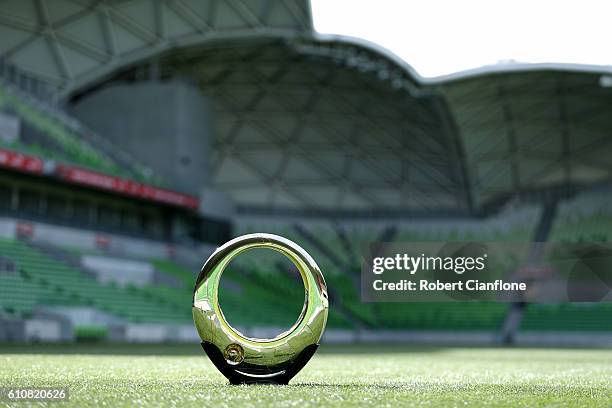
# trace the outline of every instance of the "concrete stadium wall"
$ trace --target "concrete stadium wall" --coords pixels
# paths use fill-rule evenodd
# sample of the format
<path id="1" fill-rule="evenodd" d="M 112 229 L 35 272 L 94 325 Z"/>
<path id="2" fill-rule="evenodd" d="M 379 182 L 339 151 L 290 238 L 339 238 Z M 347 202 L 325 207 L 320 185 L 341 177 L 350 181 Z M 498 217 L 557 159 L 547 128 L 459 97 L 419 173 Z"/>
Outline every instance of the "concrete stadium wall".
<path id="1" fill-rule="evenodd" d="M 60 316 L 72 325 L 115 325 L 124 323 L 123 319 L 94 308 L 86 307 L 76 307 L 53 306 L 49 307 L 42 307 L 37 310 L 38 316 L 43 314 L 51 316 Z"/>
<path id="2" fill-rule="evenodd" d="M 25 322 L 22 320 L 14 319 L 4 316 L 0 313 L 0 342 L 24 342 L 24 328 Z"/>
<path id="3" fill-rule="evenodd" d="M 16 142 L 20 138 L 21 126 L 21 122 L 19 117 L 0 112 L 0 141 L 7 143 L 11 143 Z"/>
<path id="4" fill-rule="evenodd" d="M 497 231 L 501 232 L 508 231 L 518 226 L 533 225 L 537 222 L 541 209 L 539 205 L 526 205 L 517 207 L 509 206 L 496 215 L 486 218 L 415 218 L 407 217 L 385 218 L 335 218 L 332 223 L 345 228 L 366 229 L 382 229 L 392 225 L 402 229 L 407 229 L 424 232 L 442 230 L 453 230 L 464 233 L 485 233 Z M 322 217 L 320 218 L 295 216 L 238 214 L 233 218 L 238 232 L 245 228 L 256 228 L 264 232 L 271 232 L 292 227 L 296 224 L 306 225 L 310 228 L 329 228 L 333 225 L 329 218 Z"/>
<path id="5" fill-rule="evenodd" d="M 25 320 L 11 319 L 5 320 L 0 315 L 0 341 L 19 342 L 45 341 L 50 342 L 74 340 L 72 326 L 80 324 L 99 324 L 108 326 L 107 341 L 137 343 L 199 343 L 200 339 L 193 324 L 182 324 L 178 325 L 168 324 L 127 323 L 102 314 L 94 310 L 62 308 L 49 308 L 37 312 L 33 318 Z M 329 329 L 324 332 L 321 344 L 403 344 L 457 347 L 462 346 L 494 346 L 499 345 L 497 332 L 424 331 L 414 330 L 351 330 Z M 594 347 L 612 347 L 612 332 L 518 332 L 515 345 L 521 346 Z M 258 327 L 246 328 L 236 327 L 239 331 L 249 337 L 260 338 L 271 338 L 277 335 L 281 329 L 274 327 Z M 95 314 L 94 321 L 91 314 Z"/>
<path id="6" fill-rule="evenodd" d="M 14 239 L 16 235 L 16 229 L 17 221 L 13 219 L 0 218 L 0 237 L 8 239 Z"/>
<path id="7" fill-rule="evenodd" d="M 130 284 L 137 286 L 142 286 L 153 283 L 155 271 L 151 263 L 147 262 L 108 257 L 104 256 L 84 255 L 81 259 L 82 265 L 89 270 L 94 272 L 98 281 L 103 283 L 114 282 L 121 286 L 126 286 Z"/>
<path id="8" fill-rule="evenodd" d="M 210 146 L 212 139 L 212 131 L 209 102 L 196 86 L 180 81 L 157 82 L 152 81 L 132 84 L 120 83 L 108 86 L 79 100 L 71 106 L 72 113 L 91 128 L 107 138 L 117 146 L 128 151 L 171 183 L 173 188 L 194 194 L 199 194 L 202 187 L 208 184 Z"/>
<path id="9" fill-rule="evenodd" d="M 168 250 L 168 245 L 162 242 L 148 240 L 128 237 L 113 234 L 99 233 L 91 231 L 53 225 L 35 222 L 30 224 L 34 226 L 34 230 L 32 240 L 36 242 L 46 243 L 61 246 L 79 248 L 86 250 L 105 249 L 113 253 L 147 257 L 166 257 Z"/>
<path id="10" fill-rule="evenodd" d="M 221 219 L 232 219 L 235 215 L 235 207 L 233 201 L 224 193 L 211 187 L 205 187 L 201 190 L 200 197 L 200 204 L 199 213 L 203 215 Z"/>
<path id="11" fill-rule="evenodd" d="M 37 341 L 52 342 L 61 340 L 61 327 L 60 322 L 46 319 L 30 319 L 25 321 L 24 328 L 24 341 Z"/>
<path id="12" fill-rule="evenodd" d="M 194 325 L 184 325 L 128 324 L 125 327 L 122 341 L 137 343 L 152 343 L 175 342 L 199 343 L 200 340 Z"/>
<path id="13" fill-rule="evenodd" d="M 612 347 L 612 333 L 608 332 L 518 332 L 515 336 L 515 344 L 521 346 L 536 346 L 540 347 L 553 345 L 563 347 Z"/>
<path id="14" fill-rule="evenodd" d="M 173 245 L 163 242 L 124 236 L 115 234 L 101 233 L 94 231 L 54 225 L 40 222 L 24 221 L 12 218 L 0 218 L 0 237 L 14 239 L 18 236 L 18 231 L 26 226 L 30 233 L 29 239 L 34 242 L 62 247 L 71 247 L 87 251 L 102 249 L 111 255 L 141 258 L 168 258 L 174 256 L 186 256 L 191 261 L 198 261 L 205 260 L 214 250 L 216 246 L 203 244 L 196 247 L 185 247 L 178 245 Z"/>
<path id="15" fill-rule="evenodd" d="M 358 331 L 334 329 L 328 329 L 324 333 L 320 344 L 405 344 L 447 346 L 451 347 L 464 346 L 493 346 L 498 344 L 496 333 L 492 332 L 454 332 L 396 330 Z M 128 324 L 120 337 L 114 340 L 138 343 L 189 342 L 201 342 L 193 325 L 168 325 Z M 607 347 L 612 346 L 612 333 L 591 333 L 536 332 L 520 334 L 517 338 L 517 345 L 526 346 L 571 346 L 594 347 Z M 249 337 L 258 338 L 271 338 L 279 334 L 279 328 L 269 327 L 248 328 L 237 328 L 240 332 Z"/>
<path id="16" fill-rule="evenodd" d="M 0 342 L 64 342 L 73 340 L 73 332 L 72 328 L 64 319 L 44 314 L 35 313 L 32 318 L 26 319 L 4 318 L 0 315 Z"/>
<path id="17" fill-rule="evenodd" d="M 201 342 L 194 325 L 133 324 L 127 324 L 124 328 L 124 332 L 120 338 L 115 338 L 115 340 L 136 343 L 152 343 L 175 342 L 197 343 Z M 349 330 L 342 330 L 330 329 L 325 331 L 322 342 L 328 344 L 344 344 L 359 342 L 359 337 L 356 332 Z M 246 336 L 253 338 L 273 338 L 287 328 L 263 327 L 255 327 L 248 329 L 239 327 L 235 328 Z"/>

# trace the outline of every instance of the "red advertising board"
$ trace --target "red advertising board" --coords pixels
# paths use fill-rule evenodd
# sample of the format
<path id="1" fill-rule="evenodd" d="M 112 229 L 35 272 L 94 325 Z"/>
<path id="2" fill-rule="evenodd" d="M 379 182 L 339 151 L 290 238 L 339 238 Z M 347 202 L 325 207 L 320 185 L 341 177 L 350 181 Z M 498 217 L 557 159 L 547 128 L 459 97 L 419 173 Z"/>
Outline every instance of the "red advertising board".
<path id="1" fill-rule="evenodd" d="M 191 209 L 197 209 L 199 205 L 199 201 L 197 197 L 169 190 L 146 185 L 138 182 L 120 178 L 73 166 L 61 164 L 56 167 L 56 175 L 63 180 L 73 183 L 79 184 L 140 198 Z"/>
<path id="2" fill-rule="evenodd" d="M 18 238 L 25 239 L 33 238 L 35 229 L 34 224 L 33 224 L 29 222 L 25 222 L 19 221 L 16 225 L 16 234 Z"/>
<path id="3" fill-rule="evenodd" d="M 4 149 L 0 149 L 0 167 L 7 168 L 18 171 L 37 174 L 42 174 L 44 169 L 44 163 L 42 159 L 17 152 Z"/>
<path id="4" fill-rule="evenodd" d="M 199 199 L 195 196 L 147 185 L 137 182 L 73 166 L 58 163 L 55 167 L 55 175 L 67 182 L 88 186 L 121 194 L 185 208 L 194 209 L 199 208 Z M 45 174 L 45 161 L 40 158 L 9 150 L 0 148 L 0 167 L 22 172 L 36 174 Z M 48 172 L 52 171 L 53 165 L 49 162 Z"/>

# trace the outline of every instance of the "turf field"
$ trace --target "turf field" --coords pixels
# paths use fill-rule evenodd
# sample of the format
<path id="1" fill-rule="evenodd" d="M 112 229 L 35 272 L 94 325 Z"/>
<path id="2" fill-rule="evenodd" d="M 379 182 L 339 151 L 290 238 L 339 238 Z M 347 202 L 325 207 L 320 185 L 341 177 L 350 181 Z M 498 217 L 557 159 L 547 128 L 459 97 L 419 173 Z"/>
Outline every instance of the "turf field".
<path id="1" fill-rule="evenodd" d="M 237 406 L 241 407 L 284 406 L 311 407 L 356 406 L 372 405 L 376 407 L 417 406 L 437 407 L 442 406 L 585 406 L 612 407 L 612 350 L 554 349 L 451 348 L 412 348 L 391 346 L 323 347 L 306 368 L 287 386 L 229 386 L 196 346 L 116 346 L 80 345 L 71 347 L 63 346 L 0 346 L 0 386 L 69 387 L 71 406 L 121 406 L 154 405 L 209 407 Z"/>

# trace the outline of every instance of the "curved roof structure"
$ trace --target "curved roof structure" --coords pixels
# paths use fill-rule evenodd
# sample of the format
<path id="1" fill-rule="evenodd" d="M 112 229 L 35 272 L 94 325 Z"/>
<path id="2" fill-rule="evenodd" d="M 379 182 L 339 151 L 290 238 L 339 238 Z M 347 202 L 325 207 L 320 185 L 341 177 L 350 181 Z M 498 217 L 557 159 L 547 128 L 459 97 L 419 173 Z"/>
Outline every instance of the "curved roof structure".
<path id="1" fill-rule="evenodd" d="M 611 177 L 612 125 L 608 110 L 612 102 L 612 79 L 604 67 L 514 64 L 488 67 L 433 80 L 422 79 L 406 63 L 380 47 L 362 40 L 313 34 L 308 1 L 295 0 L 223 1 L 178 0 L 165 2 L 139 0 L 99 2 L 79 0 L 36 0 L 11 0 L 0 6 L 0 54 L 8 61 L 56 85 L 63 96 L 116 77 L 117 72 L 145 67 L 154 58 L 162 78 L 185 74 L 194 79 L 214 103 L 216 137 L 212 172 L 215 184 L 230 195 L 242 208 L 353 211 L 415 211 L 456 210 L 470 212 L 518 192 L 609 182 Z"/>
<path id="2" fill-rule="evenodd" d="M 289 36 L 311 31 L 310 4 L 303 0 L 233 0 L 229 1 L 213 0 L 184 0 L 162 1 L 140 0 L 4 0 L 0 5 L 0 57 L 37 77 L 42 78 L 52 84 L 63 94 L 70 92 L 128 64 L 158 55 L 166 50 L 186 45 L 202 43 L 214 39 L 227 39 L 244 36 Z"/>
<path id="3" fill-rule="evenodd" d="M 550 186 L 577 186 L 610 181 L 612 167 L 609 159 L 612 155 L 612 119 L 609 114 L 612 98 L 612 90 L 606 86 L 607 75 L 588 72 L 579 72 L 563 69 L 541 69 L 534 67 L 531 71 L 509 70 L 503 73 L 490 73 L 445 83 L 437 86 L 447 99 L 465 150 L 471 182 L 480 202 L 485 202 L 504 192 L 513 191 L 535 190 Z"/>
<path id="4" fill-rule="evenodd" d="M 376 55 L 355 57 L 354 52 L 362 52 L 352 46 L 338 49 L 339 56 L 328 55 L 318 42 L 311 39 L 297 41 L 274 40 L 248 41 L 194 47 L 171 53 L 161 59 L 162 70 L 169 75 L 182 74 L 197 79 L 202 90 L 211 97 L 215 108 L 216 143 L 212 170 L 217 186 L 231 194 L 241 205 L 254 207 L 335 209 L 340 210 L 366 210 L 374 208 L 407 208 L 423 210 L 430 208 L 466 208 L 465 179 L 459 142 L 456 138 L 443 100 L 439 96 L 419 90 L 408 75 L 386 61 L 378 61 Z M 362 64 L 371 64 L 372 68 L 364 69 Z M 385 69 L 387 78 L 378 70 Z"/>

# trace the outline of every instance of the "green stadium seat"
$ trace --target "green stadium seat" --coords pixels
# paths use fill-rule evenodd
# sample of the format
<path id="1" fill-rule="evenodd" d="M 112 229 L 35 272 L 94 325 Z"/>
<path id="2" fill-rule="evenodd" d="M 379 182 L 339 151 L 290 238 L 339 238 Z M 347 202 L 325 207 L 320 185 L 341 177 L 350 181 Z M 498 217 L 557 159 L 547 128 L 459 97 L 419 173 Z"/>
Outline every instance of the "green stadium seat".
<path id="1" fill-rule="evenodd" d="M 0 83 L 0 110 L 7 108 L 14 112 L 26 123 L 34 128 L 54 145 L 58 146 L 57 150 L 42 147 L 36 144 L 26 144 L 19 142 L 10 143 L 0 142 L 0 147 L 6 148 L 48 159 L 70 163 L 108 174 L 124 178 L 137 180 L 149 184 L 164 186 L 166 183 L 156 175 L 144 170 L 143 166 L 134 163 L 133 168 L 126 168 L 117 164 L 114 160 L 93 147 L 83 136 L 70 129 L 48 112 L 33 104 L 26 98 L 21 97 L 15 93 L 11 92 Z"/>

